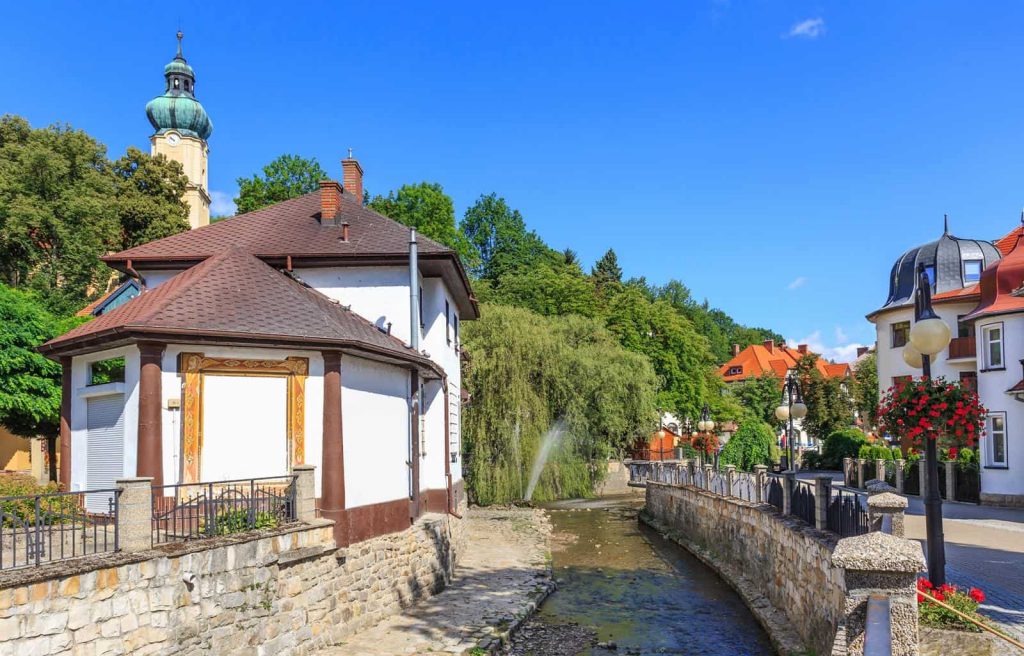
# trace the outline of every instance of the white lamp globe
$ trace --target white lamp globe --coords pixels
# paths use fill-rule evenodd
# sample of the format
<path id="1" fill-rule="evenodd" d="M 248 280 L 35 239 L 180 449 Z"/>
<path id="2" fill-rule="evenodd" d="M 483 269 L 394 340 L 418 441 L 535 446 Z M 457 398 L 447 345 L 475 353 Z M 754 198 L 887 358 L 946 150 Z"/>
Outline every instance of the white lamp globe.
<path id="1" fill-rule="evenodd" d="M 776 418 L 780 421 L 784 421 L 788 420 L 790 413 L 789 409 L 787 405 L 781 405 L 776 408 L 775 413 Z"/>
<path id="2" fill-rule="evenodd" d="M 802 402 L 798 402 L 793 405 L 791 412 L 794 419 L 800 419 L 804 418 L 807 414 L 808 410 L 807 406 Z"/>
<path id="3" fill-rule="evenodd" d="M 716 424 L 713 420 L 708 420 L 706 423 L 706 430 L 710 432 L 714 429 Z"/>
<path id="4" fill-rule="evenodd" d="M 946 348 L 951 340 L 951 331 L 947 323 L 937 317 L 916 322 L 910 332 L 910 342 L 919 353 L 934 356 Z"/>
<path id="5" fill-rule="evenodd" d="M 922 354 L 910 343 L 909 343 L 904 346 L 902 355 L 905 363 L 914 368 L 922 368 L 923 366 Z"/>

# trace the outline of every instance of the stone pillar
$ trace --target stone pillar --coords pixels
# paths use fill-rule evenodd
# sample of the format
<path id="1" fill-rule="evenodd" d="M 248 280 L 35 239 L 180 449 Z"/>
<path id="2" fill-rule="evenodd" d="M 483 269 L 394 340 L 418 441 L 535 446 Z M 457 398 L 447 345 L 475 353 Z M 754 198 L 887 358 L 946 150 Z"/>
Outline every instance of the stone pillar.
<path id="1" fill-rule="evenodd" d="M 714 469 L 712 464 L 706 463 L 703 465 L 704 473 L 704 489 L 709 490 L 711 489 L 711 480 Z"/>
<path id="2" fill-rule="evenodd" d="M 153 511 L 152 491 L 153 477 L 137 477 L 116 480 L 116 484 L 120 491 L 118 495 L 117 527 L 118 533 L 118 546 L 121 552 L 131 552 L 144 551 L 152 548 L 152 533 Z"/>
<path id="3" fill-rule="evenodd" d="M 904 478 L 906 461 L 902 459 L 897 459 L 895 462 L 895 486 L 898 494 L 904 494 L 905 483 Z"/>
<path id="4" fill-rule="evenodd" d="M 321 516 L 335 522 L 333 530 L 336 544 L 340 547 L 348 545 L 348 528 L 345 510 L 345 478 L 342 421 L 341 370 L 341 353 L 336 351 L 324 351 L 322 355 L 324 360 L 324 377 L 322 443 L 322 471 Z"/>
<path id="5" fill-rule="evenodd" d="M 784 478 L 783 493 L 783 515 L 789 515 L 792 513 L 792 496 L 795 486 L 796 476 L 796 472 L 791 470 L 783 473 Z"/>
<path id="6" fill-rule="evenodd" d="M 855 478 L 853 475 L 853 459 L 849 457 L 843 457 L 844 486 L 851 486 Z"/>
<path id="7" fill-rule="evenodd" d="M 299 521 L 308 522 L 316 520 L 315 475 L 315 465 L 303 464 L 293 466 L 292 470 L 296 477 L 295 483 L 296 517 Z"/>
<path id="8" fill-rule="evenodd" d="M 29 440 L 30 450 L 30 459 L 31 475 L 34 480 L 41 485 L 46 485 L 49 481 L 49 468 L 47 462 L 47 438 L 36 437 Z"/>
<path id="9" fill-rule="evenodd" d="M 945 466 L 945 474 L 946 500 L 953 501 L 956 499 L 956 469 L 957 463 L 954 461 L 946 461 L 943 463 Z"/>
<path id="10" fill-rule="evenodd" d="M 858 488 L 863 488 L 865 480 L 864 479 L 864 466 L 867 462 L 867 459 L 858 458 L 856 461 L 857 475 L 856 479 Z"/>
<path id="11" fill-rule="evenodd" d="M 875 477 L 879 480 L 886 481 L 886 471 L 885 460 L 879 459 L 875 459 Z"/>
<path id="12" fill-rule="evenodd" d="M 906 498 L 890 492 L 885 492 L 869 496 L 868 501 L 868 508 L 869 524 L 872 531 L 882 530 L 886 516 L 888 516 L 892 535 L 902 538 L 905 534 L 905 513 L 908 503 Z"/>
<path id="13" fill-rule="evenodd" d="M 880 593 L 889 599 L 890 606 L 892 656 L 915 656 L 919 655 L 918 618 L 916 583 L 917 574 L 926 566 L 920 543 L 877 532 L 866 534 L 840 540 L 832 555 L 832 565 L 843 568 L 847 591 L 836 646 L 844 645 L 849 656 L 863 656 L 868 596 Z"/>
<path id="14" fill-rule="evenodd" d="M 757 504 L 765 503 L 764 490 L 766 482 L 768 467 L 764 465 L 754 465 L 755 485 L 756 485 L 755 494 L 755 500 Z"/>
<path id="15" fill-rule="evenodd" d="M 680 483 L 686 485 L 692 484 L 692 479 L 690 475 L 690 460 L 685 458 L 680 460 L 679 469 L 680 479 Z"/>
<path id="16" fill-rule="evenodd" d="M 828 522 L 828 510 L 831 500 L 832 478 L 828 475 L 819 475 L 815 477 L 815 527 L 819 530 L 827 530 Z"/>
<path id="17" fill-rule="evenodd" d="M 60 444 L 59 481 L 60 489 L 71 492 L 71 472 L 72 456 L 71 441 L 72 437 L 71 426 L 71 411 L 73 391 L 72 386 L 72 357 L 64 356 L 60 358 L 62 369 L 62 395 L 60 413 Z"/>
<path id="18" fill-rule="evenodd" d="M 164 344 L 143 342 L 139 345 L 140 357 L 140 367 L 138 408 L 137 467 L 136 472 L 138 477 L 151 477 L 154 486 L 163 486 L 162 427 L 162 394 L 161 381 Z"/>
<path id="19" fill-rule="evenodd" d="M 726 487 L 726 496 L 734 496 L 734 485 L 736 478 L 736 465 L 725 465 Z"/>

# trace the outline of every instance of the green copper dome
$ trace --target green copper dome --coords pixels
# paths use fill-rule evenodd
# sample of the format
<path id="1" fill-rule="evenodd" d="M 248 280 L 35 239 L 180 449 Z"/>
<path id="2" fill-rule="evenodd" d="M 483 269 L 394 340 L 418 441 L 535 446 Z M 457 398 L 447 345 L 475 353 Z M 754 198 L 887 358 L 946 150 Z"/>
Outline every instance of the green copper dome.
<path id="1" fill-rule="evenodd" d="M 182 55 L 181 42 L 183 36 L 180 30 L 177 35 L 178 41 L 178 49 L 175 58 L 165 66 L 164 73 L 166 81 L 165 93 L 151 100 L 146 107 L 147 117 L 158 134 L 172 130 L 181 134 L 207 140 L 212 132 L 212 123 L 204 108 L 194 96 L 195 77 L 194 71 Z"/>

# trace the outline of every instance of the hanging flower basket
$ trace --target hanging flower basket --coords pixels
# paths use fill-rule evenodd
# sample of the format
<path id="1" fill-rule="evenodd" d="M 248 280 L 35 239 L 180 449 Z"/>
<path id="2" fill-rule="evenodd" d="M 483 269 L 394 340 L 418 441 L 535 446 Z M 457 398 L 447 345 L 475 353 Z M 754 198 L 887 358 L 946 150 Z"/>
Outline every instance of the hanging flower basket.
<path id="1" fill-rule="evenodd" d="M 696 451 L 702 454 L 710 456 L 717 452 L 719 447 L 719 442 L 717 436 L 711 433 L 704 433 L 702 432 L 693 437 L 691 444 Z"/>
<path id="2" fill-rule="evenodd" d="M 901 438 L 908 438 L 919 447 L 925 438 L 940 439 L 945 447 L 973 447 L 984 432 L 986 410 L 981 404 L 976 392 L 959 382 L 951 383 L 942 378 L 927 380 L 923 377 L 895 385 L 887 390 L 879 405 L 879 426 L 885 433 Z"/>

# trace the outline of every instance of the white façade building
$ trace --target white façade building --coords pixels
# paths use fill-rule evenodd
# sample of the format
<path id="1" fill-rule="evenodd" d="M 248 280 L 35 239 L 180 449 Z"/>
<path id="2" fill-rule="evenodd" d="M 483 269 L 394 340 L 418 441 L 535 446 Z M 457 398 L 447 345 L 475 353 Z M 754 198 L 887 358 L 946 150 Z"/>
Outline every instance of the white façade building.
<path id="1" fill-rule="evenodd" d="M 1024 352 L 1024 253 L 1017 245 L 1021 229 L 1015 230 L 994 244 L 985 240 L 962 239 L 950 235 L 948 225 L 940 239 L 905 252 L 893 265 L 886 304 L 866 317 L 876 325 L 878 379 L 881 393 L 900 381 L 922 373 L 903 361 L 903 347 L 907 342 L 914 315 L 913 299 L 918 285 L 918 267 L 924 267 L 932 286 L 934 312 L 949 325 L 953 337 L 946 351 L 933 357 L 931 375 L 976 386 L 981 403 L 989 410 L 985 435 L 978 446 L 981 463 L 981 502 L 1024 506 L 1024 413 L 1024 385 L 1021 368 Z"/>
<path id="2" fill-rule="evenodd" d="M 316 465 L 316 491 L 323 516 L 335 520 L 337 543 L 344 545 L 405 528 L 424 512 L 455 512 L 465 503 L 460 454 L 460 321 L 478 318 L 478 307 L 457 254 L 362 205 L 362 169 L 352 157 L 343 161 L 345 185 L 323 180 L 319 191 L 104 257 L 106 264 L 137 281 L 139 295 L 44 345 L 41 350 L 64 365 L 60 481 L 69 490 L 109 488 L 118 477 L 150 476 L 155 485 L 278 476 L 301 464 Z"/>

